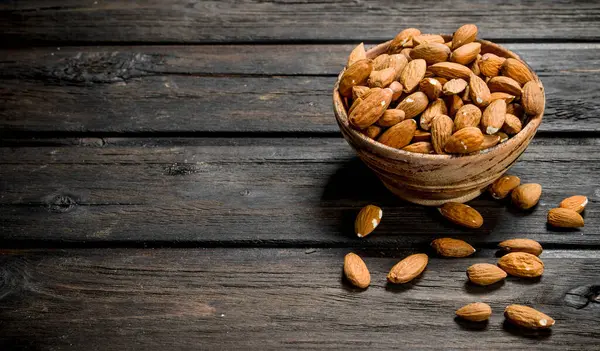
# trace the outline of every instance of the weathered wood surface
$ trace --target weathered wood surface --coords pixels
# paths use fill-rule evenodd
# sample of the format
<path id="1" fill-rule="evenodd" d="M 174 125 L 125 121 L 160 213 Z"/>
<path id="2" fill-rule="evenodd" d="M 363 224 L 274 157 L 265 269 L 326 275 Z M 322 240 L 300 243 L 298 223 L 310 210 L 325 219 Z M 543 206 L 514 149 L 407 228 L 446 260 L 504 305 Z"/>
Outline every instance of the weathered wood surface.
<path id="1" fill-rule="evenodd" d="M 597 205 L 599 200 L 598 176 L 600 169 L 599 140 L 594 138 L 565 139 L 537 137 L 511 172 L 521 177 L 524 182 L 540 182 L 544 189 L 541 203 L 531 212 L 523 213 L 485 196 L 471 203 L 485 218 L 484 226 L 477 230 L 467 230 L 448 224 L 435 210 L 405 203 L 392 196 L 357 158 L 343 139 L 339 138 L 218 138 L 149 140 L 89 139 L 83 141 L 88 147 L 54 145 L 0 148 L 0 224 L 3 238 L 18 246 L 20 240 L 107 242 L 188 242 L 200 245 L 272 245 L 401 246 L 425 245 L 438 235 L 458 235 L 478 243 L 490 245 L 514 236 L 526 236 L 554 246 L 600 245 L 600 225 Z M 575 194 L 583 194 L 589 197 L 585 228 L 573 231 L 557 231 L 546 226 L 546 213 L 563 198 Z M 364 241 L 356 238 L 353 232 L 353 221 L 358 210 L 370 202 L 384 207 L 384 219 L 376 232 Z"/>
<path id="2" fill-rule="evenodd" d="M 148 132 L 323 132 L 330 133 L 338 131 L 332 112 L 331 92 L 335 77 L 352 46 L 346 45 L 236 46 L 213 45 L 188 47 L 74 47 L 0 51 L 0 132 L 6 135 L 17 132 L 106 132 L 125 133 Z M 600 125 L 595 113 L 600 107 L 599 44 L 513 44 L 508 46 L 527 60 L 541 77 L 546 87 L 547 105 L 541 132 L 599 131 Z"/>
<path id="3" fill-rule="evenodd" d="M 102 1 L 88 1 L 30 0 L 32 1 L 4 2 L 0 6 L 0 41 L 12 44 L 21 44 L 25 41 L 61 43 L 76 42 L 164 42 L 181 43 L 283 41 L 303 40 L 314 41 L 380 40 L 392 36 L 405 27 L 417 27 L 432 33 L 451 33 L 462 23 L 477 23 L 482 34 L 488 37 L 525 40 L 554 39 L 596 40 L 600 38 L 600 24 L 597 19 L 600 14 L 600 5 L 594 1 L 568 1 L 540 3 L 533 1 L 526 2 L 513 0 L 492 4 L 462 0 L 449 3 L 429 0 L 393 1 L 334 1 L 319 2 L 309 1 L 195 1 L 182 0 L 137 2 L 133 4 L 124 0 Z"/>
<path id="4" fill-rule="evenodd" d="M 472 258 L 451 260 L 432 257 L 424 274 L 413 282 L 400 286 L 388 285 L 384 279 L 388 271 L 400 258 L 415 251 L 357 251 L 365 260 L 371 272 L 372 285 L 364 292 L 353 288 L 342 279 L 342 261 L 348 249 L 238 249 L 134 250 L 96 249 L 94 250 L 4 251 L 0 259 L 1 278 L 0 341 L 5 349 L 62 350 L 146 350 L 161 346 L 179 350 L 266 349 L 363 349 L 379 350 L 402 349 L 474 349 L 484 340 L 488 349 L 584 350 L 597 348 L 600 318 L 598 298 L 600 282 L 597 272 L 600 256 L 599 251 L 549 251 L 542 254 L 546 269 L 540 281 L 508 278 L 506 282 L 486 288 L 473 286 L 466 281 L 465 270 L 472 263 L 496 261 L 493 250 L 482 250 Z M 527 332 L 504 323 L 503 309 L 513 303 L 526 304 L 539 309 L 557 320 L 551 332 Z M 454 311 L 462 305 L 480 300 L 491 305 L 493 314 L 488 324 L 480 326 L 455 320 Z"/>

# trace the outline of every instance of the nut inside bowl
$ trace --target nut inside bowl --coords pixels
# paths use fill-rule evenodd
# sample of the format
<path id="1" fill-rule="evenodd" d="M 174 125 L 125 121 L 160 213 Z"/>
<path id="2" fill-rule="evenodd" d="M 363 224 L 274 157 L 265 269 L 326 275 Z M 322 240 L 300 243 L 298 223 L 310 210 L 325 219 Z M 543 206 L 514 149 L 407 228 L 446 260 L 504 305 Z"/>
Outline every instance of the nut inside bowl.
<path id="1" fill-rule="evenodd" d="M 505 173 L 525 150 L 534 136 L 542 120 L 543 108 L 540 113 L 525 119 L 523 129 L 508 140 L 493 147 L 471 154 L 459 155 L 420 154 L 389 147 L 368 137 L 351 127 L 343 98 L 337 89 L 344 70 L 338 76 L 333 92 L 334 113 L 343 136 L 365 164 L 374 171 L 386 187 L 397 196 L 413 203 L 429 206 L 438 206 L 446 202 L 466 202 L 478 196 L 493 182 Z M 481 54 L 490 53 L 507 58 L 514 58 L 522 61 L 519 56 L 497 44 L 483 40 L 477 40 L 481 45 Z M 367 57 L 372 59 L 387 51 L 391 40 L 374 47 L 367 51 Z M 525 63 L 531 72 L 543 91 L 543 85 L 535 73 Z M 442 35 L 446 41 L 451 40 L 451 35 Z"/>

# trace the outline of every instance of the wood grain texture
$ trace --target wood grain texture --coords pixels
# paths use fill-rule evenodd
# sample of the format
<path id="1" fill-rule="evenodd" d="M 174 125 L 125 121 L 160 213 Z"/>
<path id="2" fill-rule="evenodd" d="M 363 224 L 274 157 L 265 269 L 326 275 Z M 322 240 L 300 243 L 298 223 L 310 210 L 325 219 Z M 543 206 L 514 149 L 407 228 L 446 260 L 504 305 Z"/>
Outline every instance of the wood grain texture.
<path id="1" fill-rule="evenodd" d="M 569 139 L 537 137 L 511 171 L 525 182 L 540 182 L 544 188 L 541 203 L 532 211 L 524 213 L 486 196 L 469 203 L 481 212 L 486 222 L 479 230 L 468 230 L 450 225 L 434 210 L 404 203 L 391 195 L 356 157 L 344 140 L 337 138 L 271 138 L 131 140 L 107 139 L 81 141 L 89 147 L 55 145 L 0 148 L 0 227 L 3 238 L 18 246 L 19 241 L 38 240 L 133 243 L 138 242 L 188 242 L 200 245 L 275 245 L 400 246 L 425 245 L 440 235 L 456 235 L 482 245 L 492 245 L 509 238 L 526 235 L 545 244 L 569 247 L 576 245 L 599 246 L 600 225 L 597 205 L 600 194 L 597 180 L 600 158 L 597 152 L 600 140 L 591 138 Z M 575 194 L 587 195 L 591 201 L 585 213 L 586 225 L 582 230 L 559 231 L 546 227 L 546 212 L 564 198 Z M 353 232 L 354 218 L 360 208 L 369 203 L 380 205 L 384 211 L 383 219 L 376 231 L 365 240 L 357 239 Z"/>
<path id="2" fill-rule="evenodd" d="M 462 23 L 476 23 L 485 37 L 531 40 L 544 39 L 580 39 L 597 40 L 600 27 L 597 18 L 600 14 L 600 6 L 594 1 L 550 2 L 541 7 L 537 2 L 507 1 L 493 5 L 493 17 L 488 3 L 475 4 L 467 0 L 455 1 L 450 5 L 437 1 L 358 1 L 354 2 L 340 1 L 329 2 L 299 1 L 191 1 L 178 0 L 138 2 L 134 4 L 121 0 L 91 2 L 47 0 L 33 0 L 3 3 L 0 7 L 0 41 L 21 44 L 25 41 L 63 43 L 74 42 L 172 42 L 181 43 L 281 41 L 300 40 L 388 40 L 403 28 L 416 27 L 430 33 L 452 33 Z M 431 13 L 439 14 L 432 20 Z"/>
<path id="3" fill-rule="evenodd" d="M 132 250 L 96 249 L 97 250 L 4 251 L 0 259 L 1 284 L 0 343 L 7 349 L 66 350 L 144 350 L 158 348 L 218 350 L 227 349 L 259 350 L 288 348 L 299 349 L 438 349 L 441 344 L 450 349 L 473 349 L 474 339 L 493 341 L 493 349 L 534 349 L 552 350 L 566 348 L 575 350 L 594 349 L 600 335 L 597 326 L 600 321 L 597 298 L 599 281 L 596 268 L 600 262 L 598 251 L 545 251 L 541 257 L 547 267 L 540 281 L 509 278 L 504 282 L 490 287 L 477 287 L 467 283 L 465 269 L 474 262 L 496 262 L 493 250 L 484 250 L 467 259 L 443 259 L 432 257 L 423 275 L 412 282 L 401 286 L 388 285 L 384 278 L 392 265 L 413 251 L 356 251 L 366 262 L 373 278 L 371 286 L 363 291 L 352 288 L 342 278 L 342 261 L 349 249 L 244 249 Z M 502 312 L 505 306 L 515 303 L 530 305 L 552 316 L 557 321 L 551 332 L 526 332 L 504 323 Z M 454 310 L 475 300 L 490 303 L 493 313 L 489 323 L 479 326 L 454 320 Z M 592 292 L 587 298 L 583 292 Z"/>
<path id="4" fill-rule="evenodd" d="M 337 132 L 338 128 L 334 121 L 331 92 L 335 78 L 352 46 L 346 45 L 330 45 L 240 46 L 210 45 L 206 46 L 140 47 L 88 47 L 46 48 L 0 51 L 0 128 L 0 132 L 113 132 L 118 133 L 161 132 Z M 598 72 L 600 44 L 513 44 L 508 46 L 528 61 L 540 76 L 546 88 L 547 104 L 541 132 L 581 131 L 594 132 L 600 129 L 595 110 L 600 109 L 597 87 L 600 83 Z"/>

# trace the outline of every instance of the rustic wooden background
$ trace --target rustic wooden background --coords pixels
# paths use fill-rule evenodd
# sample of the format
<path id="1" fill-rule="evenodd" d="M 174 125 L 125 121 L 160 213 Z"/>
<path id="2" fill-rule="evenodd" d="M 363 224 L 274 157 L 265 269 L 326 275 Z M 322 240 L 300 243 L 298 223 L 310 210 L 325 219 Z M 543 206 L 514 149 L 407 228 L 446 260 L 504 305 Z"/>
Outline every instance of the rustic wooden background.
<path id="1" fill-rule="evenodd" d="M 532 349 L 598 349 L 600 342 L 600 184 L 600 89 L 600 3 L 593 1 L 538 2 L 534 1 L 327 1 L 74 1 L 0 1 L 0 232 L 0 348 L 37 350 L 272 349 Z M 462 23 L 477 23 L 482 37 L 502 43 L 528 61 L 544 82 L 547 94 L 546 115 L 537 137 L 511 171 L 526 181 L 544 185 L 541 203 L 525 214 L 484 196 L 470 203 L 482 212 L 486 224 L 476 231 L 448 225 L 431 209 L 405 203 L 391 196 L 354 155 L 337 130 L 332 111 L 331 88 L 349 50 L 361 40 L 371 45 L 391 38 L 401 29 L 413 25 L 427 32 L 452 33 Z M 495 244 L 511 237 L 528 237 L 543 243 L 546 272 L 539 282 L 510 279 L 498 286 L 482 289 L 466 283 L 465 268 L 476 262 L 495 262 Z M 426 250 L 430 239 L 442 236 L 463 237 L 481 250 L 472 258 L 457 260 L 433 258 L 421 279 L 401 287 L 387 286 L 384 275 L 400 257 Z M 546 212 L 567 195 L 588 195 L 585 229 L 559 232 L 545 225 Z M 503 323 L 502 308 L 511 303 L 530 304 L 558 320 L 551 332 L 525 332 Z M 351 250 L 364 256 L 374 281 L 367 291 L 356 291 L 341 279 L 343 256 Z M 362 241 L 352 234 L 353 219 L 359 209 L 370 202 L 384 207 L 384 219 L 375 233 Z M 454 309 L 473 301 L 489 302 L 495 313 L 484 327 L 454 321 Z"/>

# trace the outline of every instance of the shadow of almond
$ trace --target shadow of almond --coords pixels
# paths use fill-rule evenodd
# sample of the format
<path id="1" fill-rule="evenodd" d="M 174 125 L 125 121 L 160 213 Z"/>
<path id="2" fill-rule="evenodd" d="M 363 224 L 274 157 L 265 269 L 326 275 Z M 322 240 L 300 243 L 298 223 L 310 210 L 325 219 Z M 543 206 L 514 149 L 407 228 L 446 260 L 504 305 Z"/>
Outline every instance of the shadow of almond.
<path id="1" fill-rule="evenodd" d="M 472 331 L 483 331 L 487 330 L 489 324 L 488 320 L 483 321 L 479 322 L 469 321 L 464 319 L 457 316 L 457 317 L 454 318 L 455 322 L 459 325 L 461 329 Z"/>
<path id="2" fill-rule="evenodd" d="M 537 339 L 541 340 L 550 337 L 552 333 L 552 329 L 529 329 L 520 327 L 514 324 L 507 320 L 503 321 L 503 330 L 513 335 L 524 337 L 532 339 Z"/>

